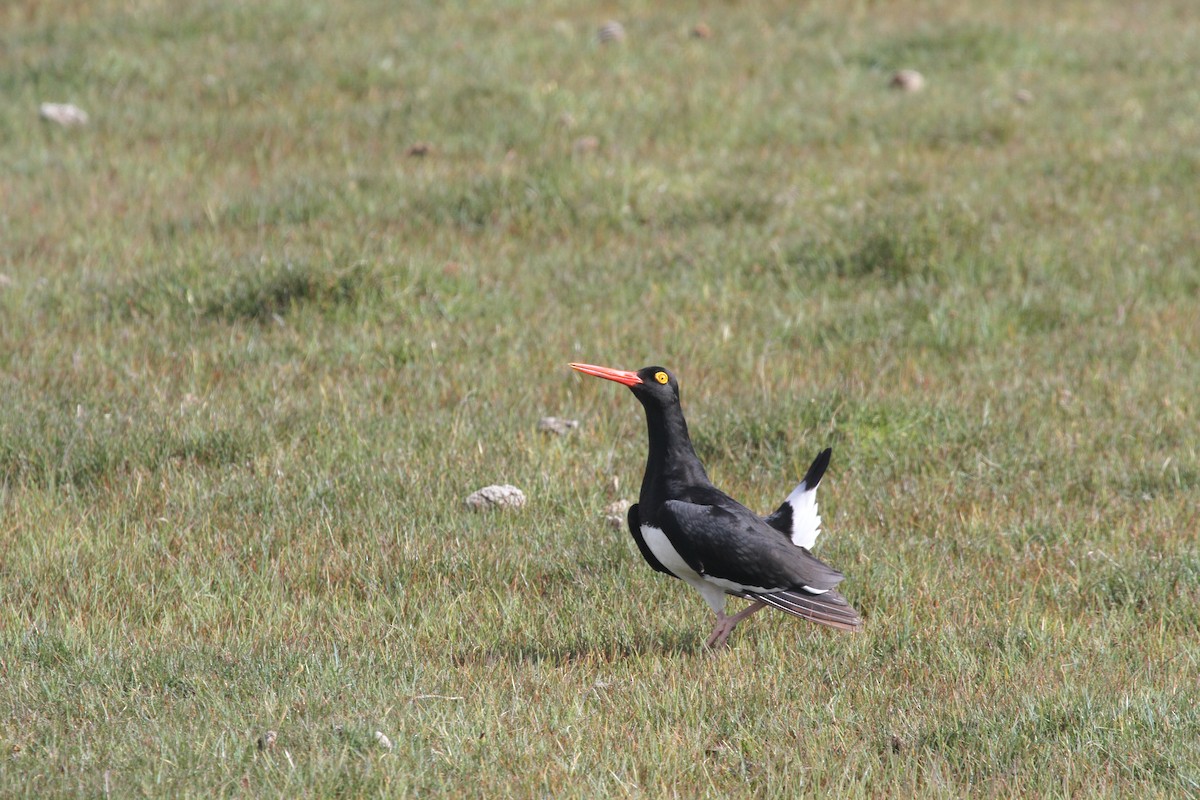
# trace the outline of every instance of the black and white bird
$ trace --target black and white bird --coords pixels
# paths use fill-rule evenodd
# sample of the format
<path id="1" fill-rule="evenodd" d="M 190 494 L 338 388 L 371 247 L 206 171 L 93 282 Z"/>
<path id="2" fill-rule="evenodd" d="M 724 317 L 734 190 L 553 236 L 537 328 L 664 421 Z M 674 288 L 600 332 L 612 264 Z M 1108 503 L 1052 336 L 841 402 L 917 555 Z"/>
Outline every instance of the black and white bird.
<path id="1" fill-rule="evenodd" d="M 716 623 L 706 643 L 710 648 L 723 646 L 737 624 L 766 606 L 830 627 L 850 631 L 860 629 L 861 617 L 834 587 L 845 577 L 812 555 L 810 551 L 821 529 L 815 491 L 830 461 L 831 449 L 821 451 L 798 486 L 771 515 L 762 518 L 715 487 L 709 479 L 691 443 L 680 402 L 679 383 L 665 367 L 649 366 L 635 372 L 573 362 L 570 366 L 581 373 L 618 382 L 630 388 L 646 411 L 649 448 L 639 501 L 628 509 L 628 527 L 644 559 L 657 571 L 678 578 L 697 589 L 716 614 Z M 731 616 L 724 613 L 729 594 L 749 600 L 751 605 Z"/>

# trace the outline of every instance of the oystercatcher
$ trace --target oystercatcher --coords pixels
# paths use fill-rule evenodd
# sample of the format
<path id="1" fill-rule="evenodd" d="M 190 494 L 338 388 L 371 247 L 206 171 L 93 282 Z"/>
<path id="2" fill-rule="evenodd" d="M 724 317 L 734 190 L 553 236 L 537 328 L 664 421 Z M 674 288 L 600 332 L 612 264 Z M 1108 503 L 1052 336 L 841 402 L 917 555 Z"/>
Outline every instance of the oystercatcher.
<path id="1" fill-rule="evenodd" d="M 652 366 L 633 372 L 574 362 L 570 366 L 581 373 L 611 380 L 629 387 L 646 410 L 649 450 L 639 501 L 628 509 L 628 527 L 644 559 L 657 571 L 678 578 L 697 589 L 716 614 L 716 623 L 706 643 L 710 648 L 723 646 L 737 624 L 766 606 L 830 627 L 852 631 L 860 628 L 860 616 L 834 588 L 844 576 L 813 556 L 810 551 L 819 533 L 820 519 L 814 493 L 830 461 L 831 449 L 821 451 L 798 486 L 772 514 L 762 518 L 714 487 L 692 446 L 680 404 L 679 383 L 664 367 Z M 747 599 L 752 604 L 732 616 L 724 613 L 728 594 Z"/>

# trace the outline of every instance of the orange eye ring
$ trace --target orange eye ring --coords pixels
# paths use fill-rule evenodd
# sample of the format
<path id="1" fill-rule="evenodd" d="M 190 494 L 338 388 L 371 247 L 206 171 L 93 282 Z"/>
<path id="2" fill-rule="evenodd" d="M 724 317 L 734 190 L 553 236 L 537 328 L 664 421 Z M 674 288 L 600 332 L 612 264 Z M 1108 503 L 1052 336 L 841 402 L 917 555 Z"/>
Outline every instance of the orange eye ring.
<path id="1" fill-rule="evenodd" d="M 667 384 L 669 380 L 669 376 L 664 371 L 657 371 L 654 376 L 655 380 L 660 384 Z"/>

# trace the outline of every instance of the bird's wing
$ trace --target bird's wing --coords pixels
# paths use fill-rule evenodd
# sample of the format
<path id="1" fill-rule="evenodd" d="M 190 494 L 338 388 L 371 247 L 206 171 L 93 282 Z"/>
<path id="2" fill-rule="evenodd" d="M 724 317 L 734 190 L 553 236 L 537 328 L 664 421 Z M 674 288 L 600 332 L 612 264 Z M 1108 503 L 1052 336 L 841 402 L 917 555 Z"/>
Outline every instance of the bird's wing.
<path id="1" fill-rule="evenodd" d="M 815 593 L 831 589 L 844 578 L 841 573 L 820 561 L 804 549 L 793 545 L 752 512 L 737 504 L 708 505 L 672 500 L 664 503 L 657 514 L 661 529 L 684 561 L 700 575 L 734 594 L 749 592 L 766 595 L 805 588 Z"/>
<path id="2" fill-rule="evenodd" d="M 666 568 L 654 555 L 645 541 L 641 528 L 638 510 L 638 504 L 634 504 L 629 507 L 627 515 L 627 523 L 631 534 L 642 556 L 653 569 L 672 577 L 677 577 Z"/>
<path id="3" fill-rule="evenodd" d="M 816 491 L 820 481 L 830 462 L 831 449 L 827 448 L 819 454 L 810 467 L 804 478 L 774 513 L 764 519 L 767 524 L 788 536 L 794 545 L 811 550 L 820 532 L 821 519 L 818 513 L 818 505 L 816 499 Z"/>

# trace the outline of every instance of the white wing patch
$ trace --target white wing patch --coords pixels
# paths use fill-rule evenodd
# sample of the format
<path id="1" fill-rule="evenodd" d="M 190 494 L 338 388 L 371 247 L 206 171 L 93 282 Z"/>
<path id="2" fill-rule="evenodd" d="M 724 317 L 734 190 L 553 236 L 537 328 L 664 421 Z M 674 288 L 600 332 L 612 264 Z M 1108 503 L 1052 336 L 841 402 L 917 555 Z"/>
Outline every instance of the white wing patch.
<path id="1" fill-rule="evenodd" d="M 801 482 L 789 495 L 785 502 L 791 507 L 792 513 L 791 540 L 794 545 L 811 550 L 820 532 L 821 519 L 818 513 L 818 505 L 816 499 L 817 486 L 808 489 L 806 482 Z"/>

